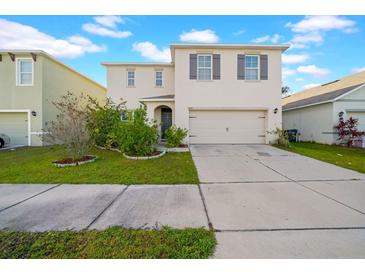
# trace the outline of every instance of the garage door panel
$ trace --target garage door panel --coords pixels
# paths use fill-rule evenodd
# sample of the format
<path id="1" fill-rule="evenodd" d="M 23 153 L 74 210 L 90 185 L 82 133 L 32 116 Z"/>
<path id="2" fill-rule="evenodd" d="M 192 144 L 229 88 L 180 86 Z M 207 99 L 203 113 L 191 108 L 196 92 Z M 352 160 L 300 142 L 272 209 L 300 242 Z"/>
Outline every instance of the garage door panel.
<path id="1" fill-rule="evenodd" d="M 255 144 L 258 143 L 265 143 L 265 111 L 244 111 L 203 110 L 199 111 L 190 111 L 190 143 L 238 143 L 242 144 L 247 143 Z"/>
<path id="2" fill-rule="evenodd" d="M 0 113 L 0 132 L 9 136 L 11 140 L 11 144 L 18 145 L 27 145 L 28 141 L 28 127 L 27 114 L 25 113 Z"/>

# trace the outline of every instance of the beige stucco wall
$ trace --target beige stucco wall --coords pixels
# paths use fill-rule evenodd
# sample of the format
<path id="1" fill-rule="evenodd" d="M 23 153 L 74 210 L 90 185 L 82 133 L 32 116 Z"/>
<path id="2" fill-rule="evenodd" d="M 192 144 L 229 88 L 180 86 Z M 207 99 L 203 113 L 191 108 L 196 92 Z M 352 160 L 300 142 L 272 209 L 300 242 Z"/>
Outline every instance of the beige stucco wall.
<path id="1" fill-rule="evenodd" d="M 127 65 L 114 65 L 110 66 L 107 66 L 107 83 L 108 91 L 107 96 L 112 98 L 116 102 L 120 102 L 121 97 L 126 103 L 128 109 L 133 109 L 138 107 L 140 98 L 164 95 L 174 94 L 174 70 L 173 66 L 166 66 L 158 65 L 154 66 L 148 65 L 149 66 L 137 65 L 133 66 Z M 127 87 L 127 70 L 135 70 L 135 87 Z M 163 87 L 155 87 L 155 70 L 163 70 Z"/>
<path id="2" fill-rule="evenodd" d="M 189 129 L 189 108 L 230 108 L 267 110 L 267 131 L 273 130 L 277 127 L 281 127 L 281 50 L 264 50 L 260 51 L 228 49 L 215 49 L 199 51 L 192 49 L 175 49 L 175 95 L 176 125 L 185 128 Z M 204 81 L 192 80 L 189 79 L 189 53 L 198 53 L 221 54 L 221 80 Z M 237 54 L 268 54 L 268 59 L 269 75 L 268 80 L 256 81 L 237 80 Z M 266 142 L 268 143 L 274 140 L 276 136 L 267 134 Z M 278 108 L 277 114 L 274 114 L 274 108 Z"/>
<path id="3" fill-rule="evenodd" d="M 42 115 L 43 119 L 43 123 L 42 127 L 45 127 L 45 123 L 54 120 L 58 113 L 58 111 L 51 102 L 58 101 L 60 97 L 69 91 L 76 95 L 89 95 L 97 100 L 101 103 L 104 103 L 106 98 L 106 89 L 84 77 L 72 71 L 66 67 L 50 59 L 45 58 L 43 64 L 43 98 L 42 102 L 43 106 L 43 111 Z"/>
<path id="4" fill-rule="evenodd" d="M 333 126 L 334 126 L 333 109 L 333 103 L 326 103 L 328 104 L 323 104 L 290 110 L 283 112 L 283 129 L 298 129 L 301 135 L 300 138 L 303 141 L 314 141 L 320 143 L 332 144 L 335 140 L 335 136 Z"/>
<path id="5" fill-rule="evenodd" d="M 33 86 L 16 86 L 16 59 L 14 63 L 8 54 L 2 54 L 2 62 L 0 62 L 0 110 L 13 109 L 11 110 L 20 109 L 35 111 L 40 115 L 42 112 L 42 87 L 43 83 L 42 76 L 43 58 L 38 58 L 34 65 L 34 75 Z M 38 115 L 35 117 L 31 116 L 31 132 L 36 131 L 42 127 L 42 116 Z M 41 145 L 42 143 L 39 138 L 31 138 L 31 145 Z M 16 58 L 31 58 L 30 54 L 16 54 Z"/>

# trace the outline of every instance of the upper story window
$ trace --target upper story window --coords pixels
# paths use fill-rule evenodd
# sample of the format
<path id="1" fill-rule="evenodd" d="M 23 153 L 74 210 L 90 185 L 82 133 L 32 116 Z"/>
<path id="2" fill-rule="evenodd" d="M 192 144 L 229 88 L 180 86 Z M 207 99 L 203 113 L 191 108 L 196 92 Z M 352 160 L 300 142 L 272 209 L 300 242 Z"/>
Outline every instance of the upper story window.
<path id="1" fill-rule="evenodd" d="M 155 86 L 158 87 L 162 87 L 163 85 L 163 72 L 161 71 L 155 71 Z"/>
<path id="2" fill-rule="evenodd" d="M 135 85 L 135 71 L 129 70 L 127 72 L 127 86 L 130 87 L 134 87 Z"/>
<path id="3" fill-rule="evenodd" d="M 198 55 L 197 58 L 197 79 L 200 80 L 212 80 L 212 55 Z"/>
<path id="4" fill-rule="evenodd" d="M 29 58 L 24 58 L 20 59 L 20 58 L 16 60 L 16 85 L 21 86 L 32 86 L 33 84 L 33 60 Z"/>
<path id="5" fill-rule="evenodd" d="M 245 79 L 248 80 L 259 80 L 259 55 L 245 55 Z"/>

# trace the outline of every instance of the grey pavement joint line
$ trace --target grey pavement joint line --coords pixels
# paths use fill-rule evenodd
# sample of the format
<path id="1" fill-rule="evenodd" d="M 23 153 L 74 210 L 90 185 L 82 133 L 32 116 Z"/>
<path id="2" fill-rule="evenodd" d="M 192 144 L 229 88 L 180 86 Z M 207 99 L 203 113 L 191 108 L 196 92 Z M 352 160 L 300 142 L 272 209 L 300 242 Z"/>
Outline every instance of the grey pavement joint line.
<path id="1" fill-rule="evenodd" d="M 103 215 L 106 211 L 107 210 L 115 203 L 117 199 L 121 197 L 129 187 L 131 185 L 127 185 L 121 192 L 117 194 L 115 198 L 98 214 L 90 224 L 86 226 L 86 229 L 88 229 Z"/>
<path id="2" fill-rule="evenodd" d="M 6 207 L 0 210 L 0 214 L 1 213 L 6 210 L 20 204 L 33 198 L 40 195 L 53 189 L 62 185 L 63 184 L 58 184 L 40 192 L 31 196 L 16 203 Z"/>
<path id="3" fill-rule="evenodd" d="M 210 219 L 207 208 L 204 196 L 202 191 L 201 188 L 200 184 L 198 184 L 198 187 L 201 198 L 203 205 L 205 213 L 207 218 L 208 224 L 209 229 L 214 231 L 213 225 Z"/>
<path id="4" fill-rule="evenodd" d="M 298 185 L 305 188 L 318 194 L 319 195 L 320 195 L 340 204 L 361 214 L 365 215 L 365 212 L 363 212 L 342 202 L 339 201 L 331 197 L 316 190 L 302 184 L 298 182 L 294 182 Z"/>
<path id="5" fill-rule="evenodd" d="M 256 161 L 267 168 L 282 176 L 293 182 L 294 182 L 296 181 L 287 176 L 281 173 L 267 165 L 262 162 L 258 159 L 254 158 L 247 154 L 246 155 L 247 157 Z"/>
<path id="6" fill-rule="evenodd" d="M 232 229 L 234 230 L 226 229 L 215 229 L 214 232 L 271 232 L 290 231 L 307 231 L 326 230 L 365 230 L 365 227 L 318 227 L 314 228 L 285 228 L 265 229 Z"/>

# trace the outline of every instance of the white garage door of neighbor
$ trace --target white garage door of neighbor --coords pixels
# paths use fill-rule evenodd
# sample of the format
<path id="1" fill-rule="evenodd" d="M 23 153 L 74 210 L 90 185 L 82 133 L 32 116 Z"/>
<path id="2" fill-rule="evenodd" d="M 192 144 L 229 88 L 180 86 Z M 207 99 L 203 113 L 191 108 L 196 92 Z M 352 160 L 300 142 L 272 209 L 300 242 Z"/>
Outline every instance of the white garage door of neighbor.
<path id="1" fill-rule="evenodd" d="M 266 130 L 265 121 L 266 111 L 253 111 L 231 110 L 191 110 L 189 116 L 190 144 L 260 144 L 265 143 L 265 128 Z"/>
<path id="2" fill-rule="evenodd" d="M 9 136 L 11 140 L 11 144 L 18 145 L 27 145 L 28 143 L 28 128 L 27 113 L 0 113 L 0 132 Z"/>
<path id="3" fill-rule="evenodd" d="M 358 130 L 361 131 L 365 131 L 365 111 L 350 111 L 352 112 L 347 112 L 347 117 L 352 117 L 358 119 Z"/>

